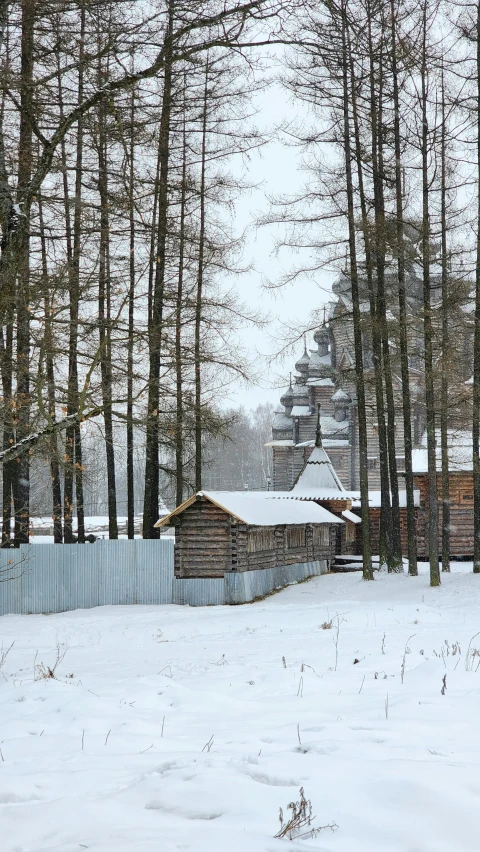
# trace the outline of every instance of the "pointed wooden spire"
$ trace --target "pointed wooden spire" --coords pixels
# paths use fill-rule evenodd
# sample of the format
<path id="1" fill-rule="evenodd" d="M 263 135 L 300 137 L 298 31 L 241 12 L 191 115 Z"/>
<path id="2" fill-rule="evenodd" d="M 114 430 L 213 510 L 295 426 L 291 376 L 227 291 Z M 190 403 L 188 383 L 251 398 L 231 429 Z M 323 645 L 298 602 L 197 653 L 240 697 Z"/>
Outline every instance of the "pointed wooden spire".
<path id="1" fill-rule="evenodd" d="M 320 414 L 321 408 L 320 403 L 317 406 L 317 421 L 316 430 L 315 447 L 323 447 L 322 441 L 321 424 Z"/>

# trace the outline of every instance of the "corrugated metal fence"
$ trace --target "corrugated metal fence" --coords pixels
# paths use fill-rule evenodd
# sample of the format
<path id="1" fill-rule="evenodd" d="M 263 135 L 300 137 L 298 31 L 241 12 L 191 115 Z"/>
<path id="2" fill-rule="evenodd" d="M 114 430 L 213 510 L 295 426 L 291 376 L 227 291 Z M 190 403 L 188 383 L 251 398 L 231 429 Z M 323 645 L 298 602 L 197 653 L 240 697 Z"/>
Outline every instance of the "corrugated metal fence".
<path id="1" fill-rule="evenodd" d="M 227 574 L 224 579 L 207 579 L 175 580 L 173 569 L 174 539 L 149 540 L 138 539 L 117 541 L 101 540 L 92 545 L 66 545 L 42 544 L 24 545 L 14 550 L 0 550 L 0 615 L 11 613 L 56 613 L 79 608 L 89 608 L 105 605 L 154 604 L 181 604 L 196 606 L 246 603 L 288 585 L 327 571 L 327 562 L 308 563 L 236 574 Z"/>

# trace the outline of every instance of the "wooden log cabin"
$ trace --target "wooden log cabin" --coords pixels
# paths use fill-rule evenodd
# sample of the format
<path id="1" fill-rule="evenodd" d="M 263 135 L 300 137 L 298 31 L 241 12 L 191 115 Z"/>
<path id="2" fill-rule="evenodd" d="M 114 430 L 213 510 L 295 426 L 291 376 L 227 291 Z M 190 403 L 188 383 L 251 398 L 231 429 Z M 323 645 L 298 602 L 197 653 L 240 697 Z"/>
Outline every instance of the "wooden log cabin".
<path id="1" fill-rule="evenodd" d="M 174 574 L 176 578 L 222 577 L 228 572 L 242 572 L 321 560 L 325 560 L 328 568 L 335 554 L 338 526 L 345 526 L 345 521 L 314 502 L 291 499 L 278 499 L 282 496 L 273 492 L 210 492 L 202 491 L 194 495 L 157 523 L 157 527 L 173 526 L 175 530 Z"/>
<path id="2" fill-rule="evenodd" d="M 470 432 L 449 430 L 448 437 L 450 520 L 450 554 L 452 559 L 472 559 L 474 542 L 473 529 L 473 479 L 472 456 L 472 437 Z M 414 449 L 412 461 L 415 487 L 419 494 L 419 507 L 417 511 L 417 556 L 423 560 L 428 560 L 428 519 L 429 515 L 428 496 L 428 461 L 426 447 Z M 437 435 L 437 485 L 439 516 L 439 531 L 442 527 L 442 485 L 440 447 L 440 435 Z"/>

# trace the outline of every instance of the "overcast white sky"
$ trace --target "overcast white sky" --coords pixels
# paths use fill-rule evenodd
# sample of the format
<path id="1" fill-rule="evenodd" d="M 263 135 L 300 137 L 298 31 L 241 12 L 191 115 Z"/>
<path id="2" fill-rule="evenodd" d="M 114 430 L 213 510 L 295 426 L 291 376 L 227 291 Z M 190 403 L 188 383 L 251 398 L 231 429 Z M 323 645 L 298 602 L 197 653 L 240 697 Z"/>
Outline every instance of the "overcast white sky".
<path id="1" fill-rule="evenodd" d="M 256 229 L 252 226 L 259 214 L 268 212 L 268 195 L 296 193 L 305 181 L 305 173 L 299 171 L 300 155 L 298 151 L 286 145 L 280 134 L 276 140 L 252 155 L 248 176 L 252 183 L 262 184 L 237 202 L 236 221 L 239 230 L 251 226 L 245 252 L 245 261 L 251 259 L 255 268 L 236 282 L 241 299 L 269 313 L 271 317 L 268 328 L 260 330 L 250 328 L 241 330 L 241 338 L 252 357 L 269 357 L 286 344 L 281 331 L 281 323 L 298 319 L 299 333 L 307 323 L 310 312 L 328 301 L 327 291 L 335 277 L 335 269 L 326 270 L 314 279 L 274 291 L 263 288 L 263 279 L 278 280 L 283 272 L 299 261 L 298 256 L 283 249 L 280 257 L 274 257 L 274 227 Z M 288 384 L 288 374 L 303 349 L 303 344 L 299 342 L 293 353 L 272 365 L 262 365 L 262 379 L 258 385 L 252 386 L 237 382 L 230 389 L 229 398 L 224 400 L 224 405 L 245 405 L 248 409 L 268 400 L 277 404 L 281 393 L 278 387 L 283 378 Z M 292 118 L 293 107 L 286 92 L 279 86 L 273 86 L 261 97 L 259 121 L 262 127 L 273 128 L 285 117 Z M 307 343 L 314 345 L 310 338 Z"/>

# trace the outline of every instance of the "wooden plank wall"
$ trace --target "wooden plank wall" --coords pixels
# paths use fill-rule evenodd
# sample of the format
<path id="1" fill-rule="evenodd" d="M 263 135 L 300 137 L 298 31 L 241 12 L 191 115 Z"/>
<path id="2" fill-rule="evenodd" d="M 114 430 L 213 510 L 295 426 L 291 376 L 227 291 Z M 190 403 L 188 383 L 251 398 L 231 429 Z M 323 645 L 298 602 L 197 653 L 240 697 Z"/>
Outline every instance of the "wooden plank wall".
<path id="1" fill-rule="evenodd" d="M 239 572 L 280 566 L 325 559 L 330 560 L 334 554 L 330 541 L 330 526 L 336 529 L 337 525 L 321 524 L 323 525 L 297 525 L 291 526 L 281 525 L 274 527 L 239 526 L 237 536 L 237 568 Z M 271 543 L 266 541 L 267 531 L 271 533 L 272 537 Z"/>

